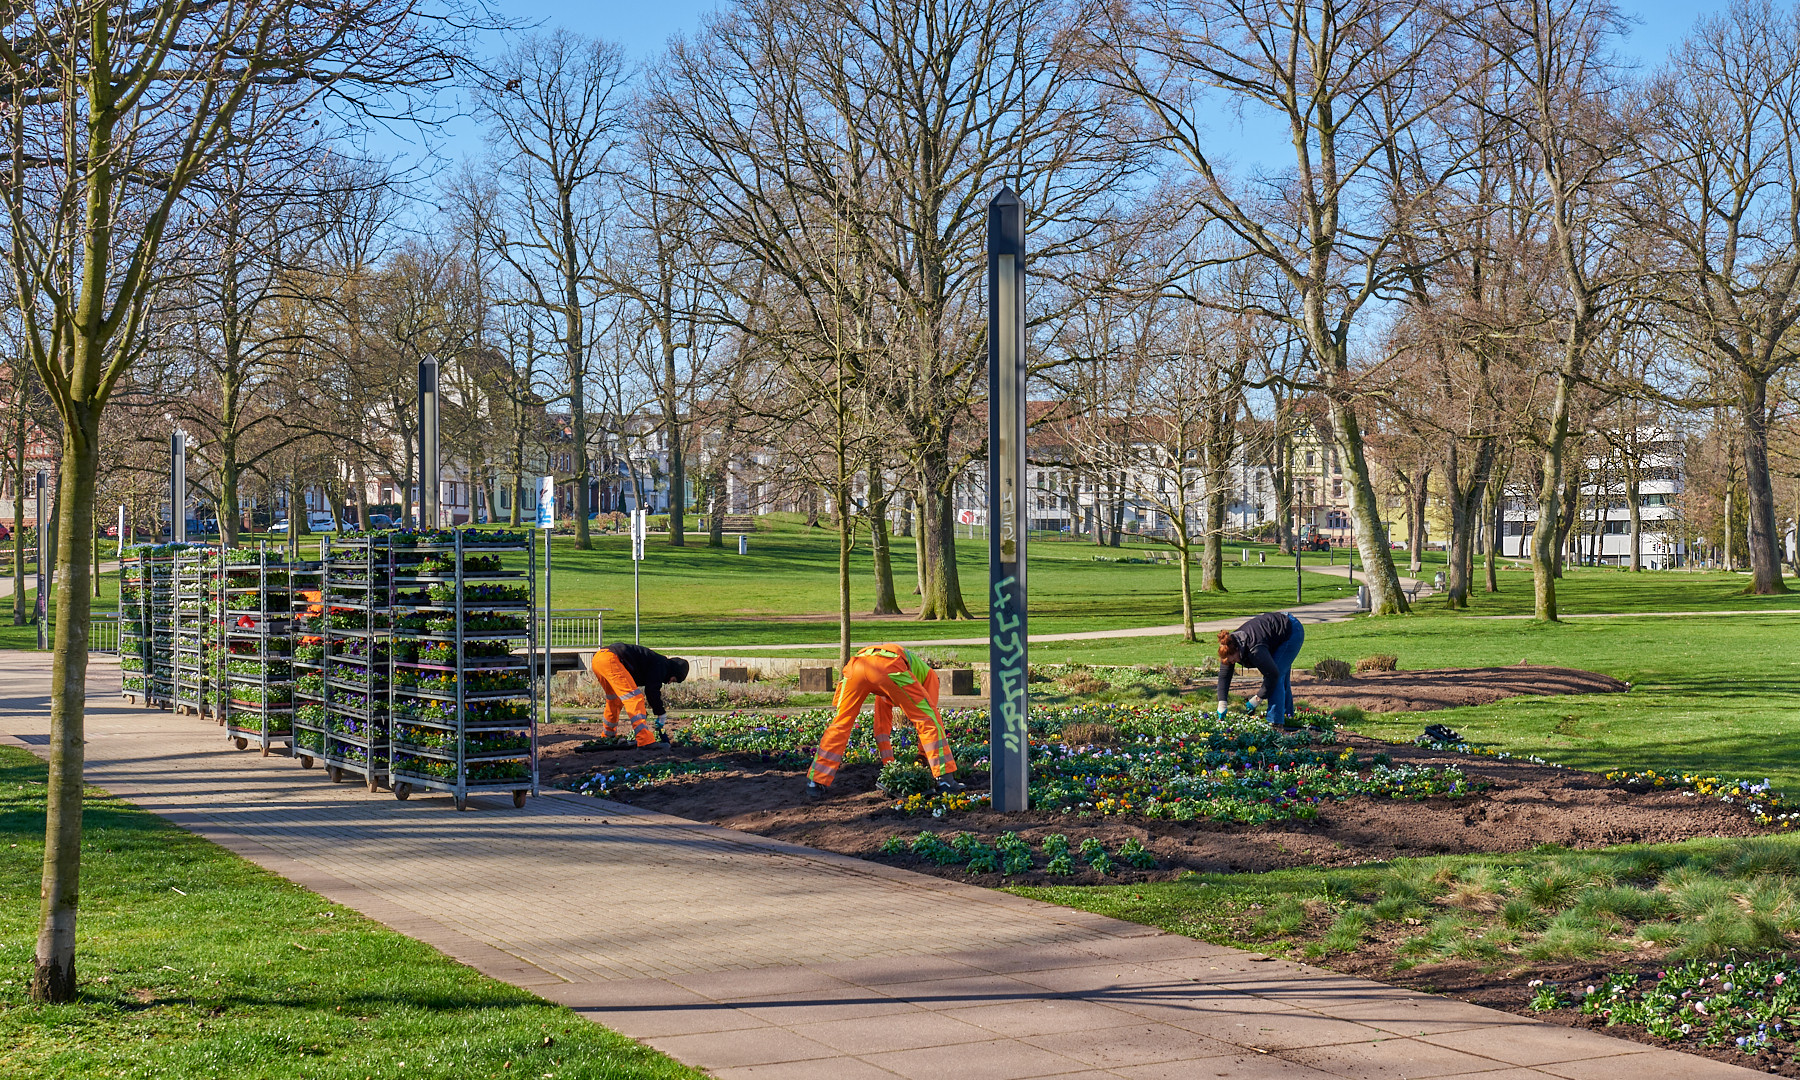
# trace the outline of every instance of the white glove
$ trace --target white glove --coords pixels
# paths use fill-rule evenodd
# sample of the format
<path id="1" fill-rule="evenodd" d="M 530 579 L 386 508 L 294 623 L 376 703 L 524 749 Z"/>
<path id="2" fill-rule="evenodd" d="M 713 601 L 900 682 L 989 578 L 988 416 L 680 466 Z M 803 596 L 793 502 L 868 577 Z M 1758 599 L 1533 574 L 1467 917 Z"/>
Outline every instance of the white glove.
<path id="1" fill-rule="evenodd" d="M 1217 715 L 1221 720 L 1226 716 L 1228 709 L 1228 702 L 1223 700 L 1217 701 Z"/>
<path id="2" fill-rule="evenodd" d="M 1257 711 L 1260 703 L 1257 697 L 1253 696 L 1246 701 L 1246 710 L 1253 714 Z"/>

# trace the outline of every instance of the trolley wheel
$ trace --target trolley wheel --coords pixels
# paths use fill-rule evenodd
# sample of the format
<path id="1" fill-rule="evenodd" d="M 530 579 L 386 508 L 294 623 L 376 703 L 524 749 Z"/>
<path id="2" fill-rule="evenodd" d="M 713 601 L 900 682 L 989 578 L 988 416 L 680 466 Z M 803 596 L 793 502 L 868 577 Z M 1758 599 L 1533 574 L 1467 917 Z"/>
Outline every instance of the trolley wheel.
<path id="1" fill-rule="evenodd" d="M 233 741 L 237 749 L 242 750 L 246 749 L 248 745 L 248 739 L 241 737 L 235 737 Z"/>
<path id="2" fill-rule="evenodd" d="M 459 793 L 454 796 L 455 806 L 458 811 L 464 811 L 468 809 L 468 799 L 466 794 Z"/>
<path id="3" fill-rule="evenodd" d="M 265 758 L 270 756 L 270 748 L 265 744 L 261 749 L 261 756 Z"/>
<path id="4" fill-rule="evenodd" d="M 304 769 L 311 769 L 314 765 L 314 759 L 310 755 L 300 754 L 298 758 L 300 766 Z"/>
<path id="5" fill-rule="evenodd" d="M 325 775 L 328 780 L 334 784 L 342 781 L 343 777 L 342 771 L 339 767 L 328 765 L 325 769 Z"/>
<path id="6" fill-rule="evenodd" d="M 517 808 L 522 808 L 525 804 L 528 791 L 523 789 L 513 791 L 512 795 L 513 805 Z"/>
<path id="7" fill-rule="evenodd" d="M 404 782 L 396 782 L 393 787 L 393 792 L 396 799 L 400 801 L 407 801 L 412 793 L 412 785 Z"/>

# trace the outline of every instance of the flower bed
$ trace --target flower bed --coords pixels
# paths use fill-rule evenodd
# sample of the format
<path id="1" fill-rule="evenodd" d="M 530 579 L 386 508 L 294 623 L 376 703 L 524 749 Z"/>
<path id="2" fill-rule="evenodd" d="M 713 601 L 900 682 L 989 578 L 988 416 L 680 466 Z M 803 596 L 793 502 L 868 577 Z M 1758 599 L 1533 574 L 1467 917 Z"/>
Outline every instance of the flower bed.
<path id="1" fill-rule="evenodd" d="M 1645 986 L 1635 973 L 1617 973 L 1598 982 L 1565 989 L 1553 983 L 1533 979 L 1532 1011 L 1543 1012 L 1572 1007 L 1609 1025 L 1634 1025 L 1659 1038 L 1711 1047 L 1729 1047 L 1766 1060 L 1793 1059 L 1800 1046 L 1794 1035 L 1800 1020 L 1800 966 L 1783 956 L 1758 960 L 1710 961 L 1693 960 L 1662 970 Z"/>
<path id="2" fill-rule="evenodd" d="M 1219 718 L 1211 711 L 1173 703 L 1039 708 L 1031 718 L 1031 806 L 1038 810 L 1184 821 L 1203 819 L 1251 823 L 1314 818 L 1321 804 L 1360 795 L 1399 799 L 1469 796 L 1480 788 L 1455 767 L 1390 766 L 1381 756 L 1365 765 L 1352 750 L 1335 745 L 1326 716 L 1311 712 L 1298 718 L 1320 726 L 1314 731 L 1282 732 L 1246 716 Z M 677 747 L 743 756 L 789 768 L 802 768 L 810 761 L 832 713 L 821 708 L 777 716 L 742 714 L 696 718 L 670 737 Z M 946 732 L 959 763 L 978 770 L 987 766 L 988 715 L 981 710 L 943 710 Z M 892 809 L 908 814 L 944 815 L 988 806 L 985 792 L 942 794 L 927 789 L 899 796 Z M 576 790 L 611 795 L 685 772 L 672 766 L 667 769 L 612 771 L 574 785 Z M 845 755 L 845 765 L 871 764 L 878 760 L 871 724 L 858 724 Z M 901 722 L 893 732 L 896 757 L 905 761 L 916 751 L 916 735 Z M 1108 736 L 1104 745 L 1086 741 L 1098 733 Z"/>

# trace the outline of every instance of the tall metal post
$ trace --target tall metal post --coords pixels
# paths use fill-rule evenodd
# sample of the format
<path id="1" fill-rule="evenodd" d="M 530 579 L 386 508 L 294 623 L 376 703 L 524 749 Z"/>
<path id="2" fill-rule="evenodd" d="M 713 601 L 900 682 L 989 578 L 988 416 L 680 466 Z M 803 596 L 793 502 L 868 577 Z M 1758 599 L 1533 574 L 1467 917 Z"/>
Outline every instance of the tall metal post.
<path id="1" fill-rule="evenodd" d="M 171 540 L 178 543 L 186 541 L 186 502 L 187 490 L 186 467 L 186 433 L 177 429 L 170 437 L 170 486 Z"/>
<path id="2" fill-rule="evenodd" d="M 433 357 L 427 357 L 419 363 L 419 523 L 420 529 L 432 529 L 441 526 L 439 507 L 440 487 L 438 361 Z"/>
<path id="3" fill-rule="evenodd" d="M 988 206 L 988 368 L 989 432 L 988 495 L 990 567 L 990 771 L 993 808 L 1012 812 L 1028 810 L 1028 704 L 1027 547 L 1025 495 L 1026 379 L 1025 348 L 1025 236 L 1023 204 L 1016 193 L 1005 186 Z"/>
<path id="4" fill-rule="evenodd" d="M 47 473 L 39 469 L 36 473 L 36 541 L 37 555 L 35 621 L 37 632 L 37 645 L 40 650 L 48 648 L 47 601 L 47 578 L 48 552 L 46 522 L 43 503 L 48 483 Z"/>

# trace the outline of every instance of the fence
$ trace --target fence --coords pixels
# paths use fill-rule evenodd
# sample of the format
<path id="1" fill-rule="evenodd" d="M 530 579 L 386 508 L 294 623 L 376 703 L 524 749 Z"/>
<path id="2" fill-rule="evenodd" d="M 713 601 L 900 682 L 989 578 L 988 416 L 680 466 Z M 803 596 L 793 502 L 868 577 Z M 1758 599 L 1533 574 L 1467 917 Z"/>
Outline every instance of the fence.
<path id="1" fill-rule="evenodd" d="M 614 609 L 558 609 L 548 612 L 548 646 L 552 649 L 563 648 L 586 649 L 599 647 L 603 641 L 604 614 Z"/>
<path id="2" fill-rule="evenodd" d="M 97 613 L 90 614 L 90 624 L 88 652 L 93 653 L 117 654 L 119 650 L 119 619 L 115 613 Z M 55 624 L 53 620 L 47 623 L 45 634 L 48 641 L 54 641 L 55 631 Z"/>

